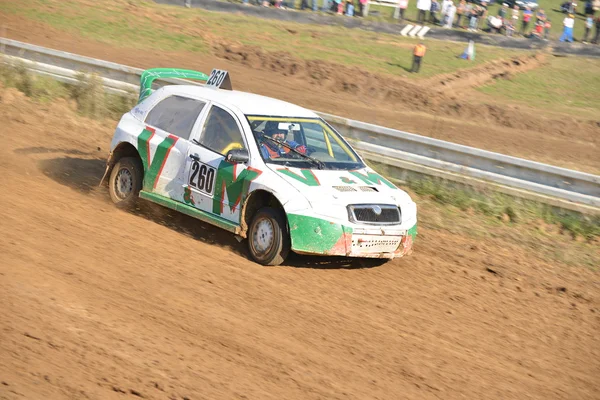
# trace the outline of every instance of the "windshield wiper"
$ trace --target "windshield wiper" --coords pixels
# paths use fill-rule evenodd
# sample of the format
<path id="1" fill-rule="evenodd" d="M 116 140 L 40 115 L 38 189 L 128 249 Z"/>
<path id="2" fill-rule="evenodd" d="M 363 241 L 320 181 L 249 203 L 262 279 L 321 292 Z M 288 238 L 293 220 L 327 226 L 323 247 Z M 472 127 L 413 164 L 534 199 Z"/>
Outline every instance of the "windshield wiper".
<path id="1" fill-rule="evenodd" d="M 315 164 L 320 170 L 325 168 L 325 164 L 322 161 L 312 157 L 297 150 L 290 145 L 284 142 L 279 141 L 263 134 L 262 133 L 261 138 L 266 139 L 272 142 L 287 148 L 288 149 L 296 154 L 300 154 L 299 155 Z"/>

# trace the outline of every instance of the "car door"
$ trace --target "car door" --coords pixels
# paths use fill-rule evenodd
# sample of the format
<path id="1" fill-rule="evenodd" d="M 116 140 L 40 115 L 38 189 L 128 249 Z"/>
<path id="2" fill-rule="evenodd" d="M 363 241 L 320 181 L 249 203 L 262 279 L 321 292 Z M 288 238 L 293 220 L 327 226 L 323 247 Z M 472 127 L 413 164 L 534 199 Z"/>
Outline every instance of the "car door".
<path id="1" fill-rule="evenodd" d="M 144 166 L 144 190 L 180 201 L 184 196 L 181 180 L 189 151 L 191 132 L 207 102 L 182 96 L 172 95 L 158 102 L 148 114 L 145 121 L 146 128 L 138 139 L 138 145 Z"/>
<path id="2" fill-rule="evenodd" d="M 233 163 L 226 161 L 225 157 L 230 150 L 237 149 L 247 149 L 247 143 L 243 134 L 243 126 L 237 115 L 222 105 L 212 104 L 205 117 L 201 128 L 194 131 L 186 163 L 187 177 L 184 187 L 186 194 L 186 203 L 204 211 L 214 214 L 235 223 L 240 223 L 240 208 L 248 192 L 249 183 L 261 173 L 249 167 L 244 163 Z"/>

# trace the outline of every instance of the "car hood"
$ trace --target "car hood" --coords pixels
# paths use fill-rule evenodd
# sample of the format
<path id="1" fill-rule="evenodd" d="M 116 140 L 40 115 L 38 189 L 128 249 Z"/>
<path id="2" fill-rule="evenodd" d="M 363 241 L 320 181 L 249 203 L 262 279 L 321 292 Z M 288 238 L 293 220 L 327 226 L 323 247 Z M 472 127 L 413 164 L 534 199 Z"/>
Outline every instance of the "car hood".
<path id="1" fill-rule="evenodd" d="M 407 193 L 397 188 L 388 180 L 370 168 L 365 168 L 351 171 L 341 170 L 325 170 L 283 167 L 271 164 L 267 167 L 296 189 L 312 204 L 319 203 L 326 203 L 334 205 L 363 204 L 390 204 L 401 205 L 412 201 Z"/>

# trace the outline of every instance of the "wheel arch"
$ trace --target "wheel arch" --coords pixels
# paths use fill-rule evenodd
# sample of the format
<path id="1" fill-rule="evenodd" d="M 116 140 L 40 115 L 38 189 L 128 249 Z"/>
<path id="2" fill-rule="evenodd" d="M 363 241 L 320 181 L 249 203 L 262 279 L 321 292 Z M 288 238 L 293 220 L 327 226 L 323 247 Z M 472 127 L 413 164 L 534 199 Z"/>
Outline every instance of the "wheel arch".
<path id="1" fill-rule="evenodd" d="M 115 148 L 109 155 L 107 162 L 106 169 L 100 182 L 100 186 L 108 184 L 108 178 L 114 166 L 121 158 L 126 157 L 135 157 L 139 159 L 143 166 L 143 163 L 140 154 L 135 146 L 128 142 L 120 142 Z"/>
<path id="2" fill-rule="evenodd" d="M 269 207 L 282 210 L 285 214 L 285 210 L 282 204 L 279 200 L 273 193 L 263 189 L 257 189 L 250 193 L 243 206 L 241 212 L 240 225 L 241 229 L 239 235 L 245 238 L 247 237 L 247 232 L 253 217 L 257 211 L 264 207 Z M 287 217 L 286 219 L 286 227 L 289 233 L 289 226 L 287 226 Z"/>

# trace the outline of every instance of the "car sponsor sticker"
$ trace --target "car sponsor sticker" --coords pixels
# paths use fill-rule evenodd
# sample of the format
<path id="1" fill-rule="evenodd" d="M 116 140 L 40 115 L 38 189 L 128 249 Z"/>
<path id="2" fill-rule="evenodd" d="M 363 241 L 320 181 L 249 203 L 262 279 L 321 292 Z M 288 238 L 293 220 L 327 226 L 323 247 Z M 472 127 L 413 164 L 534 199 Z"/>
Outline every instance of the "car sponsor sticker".
<path id="1" fill-rule="evenodd" d="M 191 168 L 188 182 L 190 187 L 194 188 L 210 196 L 212 196 L 214 192 L 215 177 L 216 175 L 216 169 L 206 164 L 204 164 L 198 161 L 194 160 L 191 165 Z"/>

